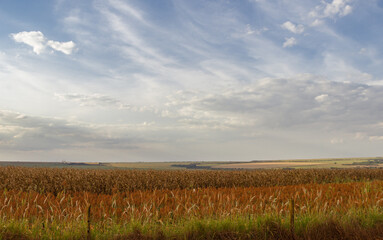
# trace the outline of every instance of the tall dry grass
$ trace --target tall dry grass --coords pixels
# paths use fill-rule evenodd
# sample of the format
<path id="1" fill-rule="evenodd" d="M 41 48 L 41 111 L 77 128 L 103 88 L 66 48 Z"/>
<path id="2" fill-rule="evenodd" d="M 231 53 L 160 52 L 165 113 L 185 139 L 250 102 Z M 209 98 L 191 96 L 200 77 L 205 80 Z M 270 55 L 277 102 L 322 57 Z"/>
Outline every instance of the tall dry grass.
<path id="1" fill-rule="evenodd" d="M 194 218 L 225 218 L 233 216 L 252 216 L 275 215 L 283 217 L 288 216 L 290 210 L 290 201 L 294 200 L 295 215 L 312 215 L 319 214 L 324 215 L 333 213 L 345 214 L 352 209 L 360 211 L 383 207 L 383 181 L 375 181 L 371 182 L 336 183 L 326 184 L 312 184 L 288 186 L 266 187 L 211 188 L 185 189 L 139 190 L 128 192 L 109 194 L 100 194 L 84 192 L 77 192 L 73 193 L 61 192 L 57 194 L 19 191 L 13 190 L 0 192 L 0 219 L 45 219 L 51 221 L 69 221 L 86 219 L 86 213 L 89 205 L 92 205 L 92 219 L 96 221 L 108 221 L 108 220 L 149 222 L 156 221 L 173 221 Z"/>

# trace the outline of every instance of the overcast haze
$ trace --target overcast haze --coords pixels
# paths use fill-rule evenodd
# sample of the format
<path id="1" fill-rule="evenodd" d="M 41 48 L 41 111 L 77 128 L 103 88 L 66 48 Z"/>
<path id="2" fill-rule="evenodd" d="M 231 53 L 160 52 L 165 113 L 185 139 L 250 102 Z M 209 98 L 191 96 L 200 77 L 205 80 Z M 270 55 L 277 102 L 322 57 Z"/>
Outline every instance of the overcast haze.
<path id="1" fill-rule="evenodd" d="M 52 1 L 36 0 L 1 0 L 0 8 L 0 160 L 69 161 L 128 161 L 245 160 L 338 157 L 383 156 L 383 0 L 301 0 L 185 1 L 61 0 Z"/>

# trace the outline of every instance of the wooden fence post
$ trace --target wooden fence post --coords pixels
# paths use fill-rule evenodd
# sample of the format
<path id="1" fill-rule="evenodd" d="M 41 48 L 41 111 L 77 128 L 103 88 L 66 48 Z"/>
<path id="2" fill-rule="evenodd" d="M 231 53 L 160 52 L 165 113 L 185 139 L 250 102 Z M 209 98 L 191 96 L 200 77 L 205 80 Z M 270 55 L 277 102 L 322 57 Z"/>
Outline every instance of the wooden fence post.
<path id="1" fill-rule="evenodd" d="M 291 236 L 292 236 L 294 240 L 295 238 L 295 233 L 294 218 L 294 207 L 295 207 L 294 203 L 294 199 L 292 198 L 291 197 L 290 204 L 290 228 Z"/>
<path id="2" fill-rule="evenodd" d="M 91 227 L 90 229 L 91 225 L 91 206 L 89 203 L 87 214 L 87 240 L 91 240 Z"/>

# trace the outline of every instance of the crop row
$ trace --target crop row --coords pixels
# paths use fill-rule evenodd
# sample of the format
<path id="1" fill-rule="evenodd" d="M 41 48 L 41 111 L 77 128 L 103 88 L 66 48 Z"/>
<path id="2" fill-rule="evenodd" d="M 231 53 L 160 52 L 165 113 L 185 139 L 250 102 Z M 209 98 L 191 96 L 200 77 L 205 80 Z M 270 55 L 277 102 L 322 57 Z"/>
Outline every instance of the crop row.
<path id="1" fill-rule="evenodd" d="M 0 189 L 27 191 L 35 191 L 41 193 L 45 193 L 49 192 L 55 194 L 63 191 L 72 192 L 80 192 L 85 191 L 90 193 L 107 194 L 111 194 L 117 192 L 122 192 L 140 190 L 155 190 L 166 189 L 170 190 L 181 189 L 212 188 L 251 187 L 285 186 L 290 185 L 318 183 L 345 182 L 371 180 L 383 180 L 383 169 L 318 169 L 286 170 L 264 170 L 240 171 L 196 170 L 179 170 L 175 171 L 143 170 L 90 170 L 68 169 L 29 168 L 17 167 L 0 167 Z"/>
<path id="2" fill-rule="evenodd" d="M 184 219 L 210 217 L 219 219 L 234 216 L 249 216 L 271 214 L 285 216 L 289 213 L 290 202 L 293 198 L 295 205 L 295 211 L 297 215 L 308 214 L 325 214 L 334 212 L 345 213 L 351 209 L 364 210 L 383 207 L 383 181 L 374 181 L 370 182 L 362 182 L 300 185 L 290 186 L 264 187 L 185 189 L 167 190 L 139 190 L 130 192 L 116 193 L 109 195 L 82 192 L 70 193 L 61 192 L 57 194 L 17 191 L 0 191 L 0 216 L 2 220 L 17 219 L 45 219 L 51 221 L 63 221 L 84 220 L 87 212 L 87 207 L 91 205 L 92 219 L 99 221 L 115 220 L 148 222 L 155 221 L 170 221 Z"/>

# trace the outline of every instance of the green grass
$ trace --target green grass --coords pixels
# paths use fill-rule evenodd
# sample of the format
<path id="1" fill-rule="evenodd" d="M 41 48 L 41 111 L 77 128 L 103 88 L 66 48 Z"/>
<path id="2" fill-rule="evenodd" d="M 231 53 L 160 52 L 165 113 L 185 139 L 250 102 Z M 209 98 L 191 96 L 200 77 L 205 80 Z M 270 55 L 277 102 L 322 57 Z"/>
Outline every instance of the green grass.
<path id="1" fill-rule="evenodd" d="M 121 223 L 115 220 L 91 223 L 91 233 L 92 239 L 127 239 L 137 239 L 217 239 L 223 236 L 234 236 L 241 239 L 250 239 L 256 237 L 259 239 L 278 239 L 286 235 L 290 234 L 290 227 L 289 216 L 279 216 L 276 214 L 256 216 L 251 215 L 245 216 L 234 216 L 221 219 L 208 218 L 204 219 L 200 219 L 194 218 L 181 220 L 175 223 L 169 222 L 154 221 L 149 223 L 143 223 L 138 221 Z M 354 235 L 359 233 L 365 236 L 369 231 L 374 232 L 375 237 L 383 237 L 383 212 L 381 208 L 374 208 L 363 211 L 358 209 L 352 209 L 345 214 L 336 213 L 328 215 L 318 213 L 295 216 L 295 229 L 294 233 L 297 239 L 302 239 L 306 236 L 311 235 L 325 231 L 329 234 L 333 231 L 337 231 L 333 234 L 345 234 L 352 229 Z M 27 219 L 19 220 L 10 220 L 0 219 L 0 239 L 85 239 L 87 235 L 87 223 L 83 220 L 72 222 L 50 222 L 43 220 L 37 220 L 31 221 Z"/>

